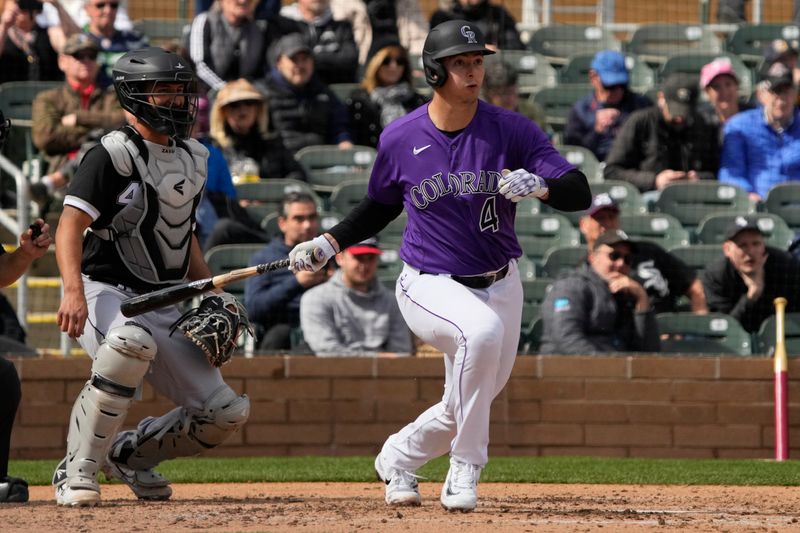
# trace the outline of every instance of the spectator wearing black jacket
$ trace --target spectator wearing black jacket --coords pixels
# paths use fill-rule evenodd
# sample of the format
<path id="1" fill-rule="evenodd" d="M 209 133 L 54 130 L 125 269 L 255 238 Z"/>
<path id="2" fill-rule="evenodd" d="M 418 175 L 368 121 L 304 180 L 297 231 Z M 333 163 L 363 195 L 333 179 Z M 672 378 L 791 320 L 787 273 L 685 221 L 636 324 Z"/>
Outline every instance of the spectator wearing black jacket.
<path id="1" fill-rule="evenodd" d="M 295 32 L 282 37 L 276 45 L 276 64 L 262 83 L 267 96 L 270 126 L 272 130 L 279 132 L 287 149 L 293 153 L 306 146 L 324 144 L 335 144 L 342 148 L 352 147 L 347 108 L 324 83 L 315 76 L 315 57 L 309 44 L 303 36 Z"/>
<path id="2" fill-rule="evenodd" d="M 715 179 L 719 167 L 718 128 L 707 123 L 695 110 L 698 94 L 698 82 L 696 77 L 678 73 L 670 76 L 664 83 L 659 91 L 656 106 L 639 110 L 631 114 L 618 133 L 607 156 L 604 171 L 605 179 L 629 181 L 641 191 L 660 191 L 670 183 L 678 181 L 696 181 L 702 179 Z"/>
<path id="3" fill-rule="evenodd" d="M 407 51 L 397 42 L 387 42 L 371 58 L 368 62 L 360 88 L 354 91 L 347 100 L 355 144 L 376 147 L 381 133 L 389 123 L 425 103 L 427 99 L 413 89 L 411 81 L 411 68 Z"/>
<path id="4" fill-rule="evenodd" d="M 488 0 L 458 0 L 449 11 L 438 10 L 433 13 L 430 20 L 430 27 L 433 28 L 443 22 L 451 20 L 466 20 L 477 25 L 485 37 L 487 46 L 494 49 L 505 50 L 523 50 L 524 46 L 516 27 L 516 22 L 511 13 L 502 6 L 493 4 Z"/>
<path id="5" fill-rule="evenodd" d="M 237 0 L 219 0 L 210 10 L 198 14 L 192 22 L 189 43 L 189 51 L 191 59 L 195 64 L 198 78 L 211 90 L 218 91 L 226 82 L 240 78 L 254 80 L 263 77 L 268 67 L 268 48 L 281 35 L 295 29 L 294 25 L 289 26 L 277 18 L 268 20 L 255 19 L 256 0 L 241 2 Z"/>
<path id="6" fill-rule="evenodd" d="M 709 311 L 726 313 L 737 319 L 748 332 L 756 332 L 764 320 L 775 313 L 773 301 L 779 295 L 788 299 L 787 312 L 800 311 L 800 262 L 786 251 L 766 246 L 764 235 L 754 218 L 743 216 L 738 218 L 727 228 L 722 248 L 723 256 L 704 270 L 702 279 Z"/>
<path id="7" fill-rule="evenodd" d="M 3 66 L 0 70 L 0 83 L 15 81 L 58 81 L 63 79 L 63 75 L 58 66 L 58 55 L 51 44 L 47 31 L 36 23 L 35 18 L 42 10 L 42 2 L 33 0 L 6 0 L 0 20 L 0 62 Z"/>
<path id="8" fill-rule="evenodd" d="M 541 310 L 544 323 L 543 336 L 540 354 L 589 354 L 626 351 L 654 352 L 660 350 L 658 330 L 652 305 L 645 289 L 630 274 L 630 260 L 636 247 L 622 231 L 614 230 L 603 233 L 596 241 L 589 255 L 588 262 L 555 281 L 548 292 Z"/>
<path id="9" fill-rule="evenodd" d="M 280 12 L 281 16 L 297 22 L 312 48 L 318 77 L 326 84 L 339 83 L 356 83 L 359 54 L 350 21 L 334 19 L 329 0 L 299 0 L 294 3 L 283 7 Z"/>

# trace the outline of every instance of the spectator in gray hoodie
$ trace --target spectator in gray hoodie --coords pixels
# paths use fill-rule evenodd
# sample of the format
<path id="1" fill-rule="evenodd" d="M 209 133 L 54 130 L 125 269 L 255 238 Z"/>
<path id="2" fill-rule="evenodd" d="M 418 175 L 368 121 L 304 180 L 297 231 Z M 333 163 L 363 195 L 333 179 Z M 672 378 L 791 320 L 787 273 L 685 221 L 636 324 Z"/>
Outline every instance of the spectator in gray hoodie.
<path id="1" fill-rule="evenodd" d="M 387 353 L 410 355 L 412 348 L 410 332 L 400 312 L 394 295 L 384 287 L 376 276 L 381 251 L 375 238 L 370 238 L 346 249 L 335 257 L 340 268 L 328 281 L 305 292 L 300 301 L 300 320 L 305 340 L 313 352 L 318 356 L 375 356 Z"/>

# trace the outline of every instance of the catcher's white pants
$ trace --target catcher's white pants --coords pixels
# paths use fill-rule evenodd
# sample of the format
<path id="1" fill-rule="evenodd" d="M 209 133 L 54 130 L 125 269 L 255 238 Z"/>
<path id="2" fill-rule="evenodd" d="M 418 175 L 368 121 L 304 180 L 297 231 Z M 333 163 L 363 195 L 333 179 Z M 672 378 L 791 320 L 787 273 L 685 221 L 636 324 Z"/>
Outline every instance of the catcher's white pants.
<path id="1" fill-rule="evenodd" d="M 208 398 L 221 386 L 225 384 L 219 370 L 210 365 L 201 349 L 178 330 L 170 336 L 170 327 L 181 315 L 176 306 L 171 306 L 131 318 L 126 317 L 120 313 L 121 302 L 134 294 L 123 289 L 92 280 L 83 275 L 83 280 L 89 315 L 84 333 L 77 341 L 93 359 L 107 332 L 112 328 L 132 321 L 143 326 L 149 330 L 157 345 L 156 355 L 145 377 L 158 393 L 172 400 L 177 405 L 201 410 Z"/>
<path id="2" fill-rule="evenodd" d="M 402 314 L 411 330 L 419 337 L 444 353 L 445 371 L 445 388 L 442 400 L 424 412 L 414 421 L 387 439 L 382 451 L 385 461 L 393 467 L 413 472 L 430 460 L 449 452 L 455 460 L 484 467 L 488 460 L 489 427 L 491 403 L 508 381 L 517 353 L 520 331 L 523 294 L 516 260 L 510 262 L 508 275 L 486 289 L 470 289 L 445 276 L 423 275 L 407 265 L 399 277 L 396 287 L 396 295 Z"/>

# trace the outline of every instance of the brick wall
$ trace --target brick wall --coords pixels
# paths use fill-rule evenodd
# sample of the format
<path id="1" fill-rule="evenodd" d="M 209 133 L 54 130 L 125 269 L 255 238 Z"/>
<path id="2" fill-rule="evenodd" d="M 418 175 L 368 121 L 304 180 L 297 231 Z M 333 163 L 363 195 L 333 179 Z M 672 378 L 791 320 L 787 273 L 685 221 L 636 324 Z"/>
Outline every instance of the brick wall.
<path id="1" fill-rule="evenodd" d="M 773 457 L 772 361 L 765 359 L 744 358 L 652 357 L 525 357 L 519 357 L 510 382 L 493 405 L 491 444 L 492 455 L 582 455 L 631 457 L 766 458 Z M 223 369 L 229 385 L 251 397 L 252 413 L 248 425 L 212 455 L 369 455 L 375 453 L 383 440 L 440 398 L 443 384 L 441 358 L 389 359 L 321 359 L 295 356 L 237 359 Z M 58 458 L 63 454 L 67 422 L 72 402 L 87 378 L 90 367 L 88 358 L 72 359 L 15 359 L 22 380 L 23 398 L 12 438 L 12 458 Z M 126 423 L 134 424 L 145 415 L 159 415 L 173 406 L 146 385 L 142 401 L 135 403 Z M 790 388 L 793 454 L 800 452 L 800 383 L 791 383 Z M 800 360 L 790 361 L 790 375 L 800 374 Z"/>

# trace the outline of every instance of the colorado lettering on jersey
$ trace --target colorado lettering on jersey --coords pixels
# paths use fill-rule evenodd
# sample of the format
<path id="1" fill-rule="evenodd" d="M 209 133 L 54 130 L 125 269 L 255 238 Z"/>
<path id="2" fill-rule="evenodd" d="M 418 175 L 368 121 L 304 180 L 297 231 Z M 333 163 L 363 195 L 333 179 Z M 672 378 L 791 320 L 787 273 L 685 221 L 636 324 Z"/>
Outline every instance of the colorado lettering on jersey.
<path id="1" fill-rule="evenodd" d="M 470 171 L 461 171 L 457 173 L 447 173 L 446 182 L 441 172 L 422 180 L 419 185 L 412 187 L 410 191 L 410 197 L 415 206 L 419 209 L 425 209 L 432 203 L 443 197 L 450 195 L 459 196 L 473 194 L 496 194 L 499 188 L 498 183 L 502 176 L 499 171 L 481 170 L 477 175 Z"/>

